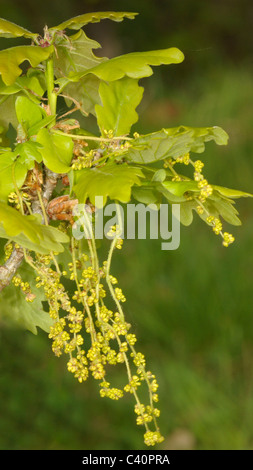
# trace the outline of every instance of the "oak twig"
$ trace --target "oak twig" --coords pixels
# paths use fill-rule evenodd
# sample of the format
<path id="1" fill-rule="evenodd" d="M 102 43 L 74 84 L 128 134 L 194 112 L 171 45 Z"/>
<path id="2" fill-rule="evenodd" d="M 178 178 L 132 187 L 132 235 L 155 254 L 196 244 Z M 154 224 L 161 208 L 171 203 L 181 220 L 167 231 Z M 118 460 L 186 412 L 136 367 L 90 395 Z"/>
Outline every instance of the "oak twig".
<path id="1" fill-rule="evenodd" d="M 8 286 L 12 278 L 21 264 L 23 259 L 23 252 L 22 248 L 17 248 L 15 247 L 10 257 L 5 263 L 3 266 L 0 266 L 0 291 L 1 291 L 7 286 Z"/>

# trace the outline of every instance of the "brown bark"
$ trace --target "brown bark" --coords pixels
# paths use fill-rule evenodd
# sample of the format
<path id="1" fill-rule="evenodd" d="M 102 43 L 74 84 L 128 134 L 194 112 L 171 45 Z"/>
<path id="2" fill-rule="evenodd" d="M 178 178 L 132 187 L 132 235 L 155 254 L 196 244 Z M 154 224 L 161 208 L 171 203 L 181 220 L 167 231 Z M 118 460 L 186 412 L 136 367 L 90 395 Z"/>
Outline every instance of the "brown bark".
<path id="1" fill-rule="evenodd" d="M 23 259 L 23 250 L 20 248 L 14 248 L 12 253 L 10 257 L 5 263 L 3 266 L 0 266 L 0 291 L 2 291 L 10 282 L 12 278 L 21 264 Z"/>

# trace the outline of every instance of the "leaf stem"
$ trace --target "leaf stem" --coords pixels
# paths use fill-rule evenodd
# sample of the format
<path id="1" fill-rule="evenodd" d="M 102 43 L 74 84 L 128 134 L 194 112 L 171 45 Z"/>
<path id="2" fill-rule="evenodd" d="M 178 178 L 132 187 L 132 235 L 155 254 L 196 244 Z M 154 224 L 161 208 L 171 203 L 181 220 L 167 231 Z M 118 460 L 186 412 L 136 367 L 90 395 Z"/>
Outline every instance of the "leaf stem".
<path id="1" fill-rule="evenodd" d="M 105 142 L 117 141 L 122 140 L 126 140 L 130 141 L 133 140 L 132 138 L 124 136 L 119 136 L 110 138 L 96 137 L 97 136 L 83 135 L 71 134 L 67 133 L 68 136 L 74 139 L 79 140 L 91 140 Z M 53 131 L 54 134 L 62 135 L 66 135 L 66 133 L 60 131 L 54 130 Z"/>

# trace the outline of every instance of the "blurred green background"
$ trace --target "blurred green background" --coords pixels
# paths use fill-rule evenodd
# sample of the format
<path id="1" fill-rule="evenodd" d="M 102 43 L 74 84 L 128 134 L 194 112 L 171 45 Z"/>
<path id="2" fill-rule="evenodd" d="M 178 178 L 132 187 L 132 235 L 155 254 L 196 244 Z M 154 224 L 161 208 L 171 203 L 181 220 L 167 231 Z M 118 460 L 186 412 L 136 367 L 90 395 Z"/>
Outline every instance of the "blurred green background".
<path id="1" fill-rule="evenodd" d="M 160 386 L 161 429 L 166 438 L 161 449 L 253 449 L 253 296 L 252 281 L 253 259 L 252 241 L 253 221 L 253 201 L 245 199 L 237 203 L 243 225 L 235 228 L 225 227 L 237 237 L 234 245 L 226 249 L 208 227 L 196 217 L 191 227 L 181 229 L 181 246 L 174 252 L 161 252 L 160 241 L 126 241 L 124 249 L 116 255 L 113 267 L 128 300 L 126 307 L 128 318 L 139 338 L 140 349 L 145 353 L 150 369 L 156 373 Z M 153 77 L 142 81 L 146 89 L 144 100 L 139 109 L 140 121 L 136 127 L 141 133 L 181 124 L 196 126 L 220 125 L 228 132 L 230 139 L 226 149 L 210 143 L 203 157 L 205 172 L 210 182 L 252 192 L 253 160 L 252 130 L 253 126 L 253 47 L 252 36 L 253 4 L 251 0 L 214 0 L 207 2 L 196 0 L 88 1 L 70 0 L 34 2 L 1 0 L 1 16 L 34 31 L 41 31 L 46 23 L 51 26 L 78 14 L 98 10 L 137 11 L 141 14 L 133 21 L 126 20 L 122 23 L 105 22 L 87 27 L 87 32 L 104 46 L 101 53 L 109 57 L 122 53 L 175 46 L 183 51 L 186 58 L 181 65 L 155 68 Z M 25 331 L 1 327 L 0 335 L 0 449 L 143 449 L 142 429 L 136 427 L 131 398 L 115 402 L 99 398 L 97 384 L 91 380 L 83 385 L 78 384 L 66 370 L 64 359 L 57 359 L 52 355 L 47 335 L 40 330 L 37 336 Z M 2 40 L 0 46 L 8 44 Z"/>

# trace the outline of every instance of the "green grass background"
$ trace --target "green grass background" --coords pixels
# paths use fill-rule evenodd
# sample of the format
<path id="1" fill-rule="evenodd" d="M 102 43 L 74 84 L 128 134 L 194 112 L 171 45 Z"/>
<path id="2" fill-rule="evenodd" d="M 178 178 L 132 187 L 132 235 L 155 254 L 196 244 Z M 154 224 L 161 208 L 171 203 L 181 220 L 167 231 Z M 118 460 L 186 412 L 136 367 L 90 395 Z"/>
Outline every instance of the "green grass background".
<path id="1" fill-rule="evenodd" d="M 145 353 L 150 369 L 156 373 L 160 386 L 161 429 L 166 438 L 160 448 L 231 449 L 253 449 L 253 293 L 252 284 L 253 256 L 252 243 L 253 221 L 253 201 L 245 199 L 237 202 L 243 226 L 234 228 L 225 227 L 235 235 L 236 242 L 226 250 L 217 236 L 195 216 L 193 225 L 181 229 L 181 245 L 175 252 L 161 251 L 160 240 L 126 241 L 123 250 L 115 255 L 113 268 L 127 297 L 126 312 L 139 339 L 140 349 Z M 204 7 L 195 0 L 191 2 L 161 2 L 159 6 L 150 1 L 140 3 L 137 8 L 144 17 L 135 23 L 102 26 L 99 40 L 105 40 L 107 49 L 113 52 L 178 46 L 185 52 L 186 60 L 182 65 L 156 69 L 153 77 L 142 82 L 147 88 L 140 111 L 139 132 L 146 132 L 181 124 L 194 126 L 219 125 L 227 131 L 230 137 L 228 146 L 223 148 L 210 143 L 203 157 L 209 182 L 253 192 L 253 142 L 252 138 L 253 112 L 252 40 L 246 30 L 252 15 L 251 2 L 212 2 L 212 6 Z M 97 384 L 92 380 L 82 385 L 78 384 L 67 371 L 64 359 L 54 358 L 46 334 L 40 330 L 37 336 L 19 329 L 0 327 L 0 449 L 143 449 L 142 429 L 136 427 L 131 397 L 117 402 L 99 398 Z M 85 8 L 78 2 L 55 2 L 50 13 L 50 25 L 86 11 L 99 10 L 135 10 L 134 2 L 86 2 Z M 49 2 L 43 2 L 40 15 L 31 18 L 31 2 L 4 2 L 0 15 L 33 29 L 46 21 L 49 10 Z M 175 436 L 188 435 L 187 441 L 175 441 Z M 240 13 L 243 13 L 246 24 L 240 23 Z M 95 25 L 94 34 L 100 29 Z"/>

